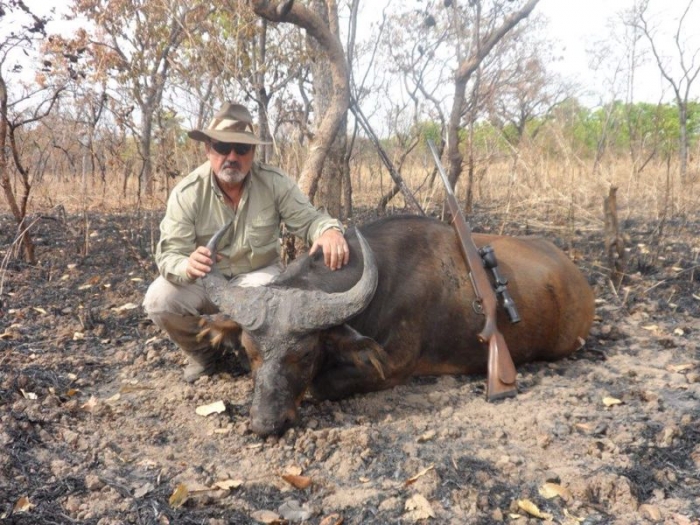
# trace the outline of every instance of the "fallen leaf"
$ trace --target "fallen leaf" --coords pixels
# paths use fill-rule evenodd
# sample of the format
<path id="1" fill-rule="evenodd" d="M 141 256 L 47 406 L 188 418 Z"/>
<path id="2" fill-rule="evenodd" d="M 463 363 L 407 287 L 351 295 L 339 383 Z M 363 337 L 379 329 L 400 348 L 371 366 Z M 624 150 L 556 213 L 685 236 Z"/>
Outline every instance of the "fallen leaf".
<path id="1" fill-rule="evenodd" d="M 415 520 L 420 520 L 435 517 L 434 512 L 430 504 L 426 498 L 420 494 L 414 494 L 405 502 L 405 508 L 408 512 L 409 517 Z"/>
<path id="2" fill-rule="evenodd" d="M 172 494 L 169 499 L 169 503 L 172 508 L 177 508 L 183 505 L 187 499 L 189 491 L 186 485 L 181 482 L 176 488 Z"/>
<path id="3" fill-rule="evenodd" d="M 566 517 L 571 519 L 577 522 L 581 522 L 585 521 L 586 518 L 574 516 L 565 508 L 564 510 L 564 514 Z"/>
<path id="4" fill-rule="evenodd" d="M 284 474 L 286 475 L 282 475 L 282 480 L 283 479 L 290 484 L 296 488 L 302 490 L 308 488 L 312 483 L 312 479 L 308 477 L 288 474 Z"/>
<path id="5" fill-rule="evenodd" d="M 343 523 L 343 517 L 338 514 L 330 514 L 322 519 L 319 525 L 342 525 Z"/>
<path id="6" fill-rule="evenodd" d="M 238 479 L 229 479 L 225 480 L 221 480 L 214 483 L 214 488 L 218 488 L 224 490 L 231 490 L 242 486 L 243 481 Z"/>
<path id="7" fill-rule="evenodd" d="M 74 388 L 70 388 L 66 393 L 66 396 L 69 397 L 73 397 L 79 393 L 80 393 L 80 390 Z"/>
<path id="8" fill-rule="evenodd" d="M 154 485 L 150 483 L 145 483 L 145 484 L 138 488 L 134 491 L 134 497 L 137 498 L 141 498 L 155 489 Z"/>
<path id="9" fill-rule="evenodd" d="M 120 393 L 117 393 L 115 394 L 109 398 L 105 399 L 105 402 L 110 403 L 118 401 L 120 399 L 121 395 Z"/>
<path id="10" fill-rule="evenodd" d="M 85 334 L 81 332 L 74 332 L 73 337 L 73 341 L 77 341 L 84 340 L 85 338 Z"/>
<path id="11" fill-rule="evenodd" d="M 674 522 L 678 525 L 693 525 L 693 523 L 697 524 L 697 522 L 691 522 L 690 518 L 686 517 L 677 513 L 673 513 L 672 516 L 674 520 Z"/>
<path id="12" fill-rule="evenodd" d="M 531 501 L 527 499 L 519 500 L 517 502 L 518 507 L 530 515 L 542 519 L 552 519 L 552 515 L 545 513 L 541 512 L 539 508 Z"/>
<path id="13" fill-rule="evenodd" d="M 22 389 L 20 389 L 20 391 L 25 399 L 31 400 L 35 400 L 38 398 L 37 394 L 32 392 L 28 392 Z"/>
<path id="14" fill-rule="evenodd" d="M 30 503 L 28 496 L 22 496 L 15 504 L 13 508 L 13 513 L 20 513 L 29 511 L 34 505 Z"/>
<path id="15" fill-rule="evenodd" d="M 153 390 L 153 387 L 142 385 L 124 385 L 120 387 L 119 392 L 122 393 L 129 393 L 138 391 L 149 390 Z"/>
<path id="16" fill-rule="evenodd" d="M 669 365 L 666 367 L 668 371 L 679 373 L 677 372 L 682 372 L 693 369 L 696 365 L 689 363 L 685 363 L 687 364 Z"/>
<path id="17" fill-rule="evenodd" d="M 622 400 L 615 398 L 605 396 L 602 401 L 605 406 L 609 407 L 622 404 Z"/>
<path id="18" fill-rule="evenodd" d="M 284 473 L 289 475 L 298 476 L 302 474 L 303 470 L 300 466 L 296 465 L 291 465 L 286 468 Z"/>
<path id="19" fill-rule="evenodd" d="M 226 408 L 224 402 L 220 400 L 213 403 L 206 405 L 201 405 L 196 408 L 196 414 L 205 417 L 213 413 L 220 413 L 225 412 Z"/>
<path id="20" fill-rule="evenodd" d="M 434 465 L 432 465 L 424 469 L 410 478 L 404 483 L 404 486 L 408 486 L 416 482 L 417 480 L 428 472 L 434 469 Z"/>
<path id="21" fill-rule="evenodd" d="M 98 402 L 97 398 L 95 396 L 91 396 L 86 403 L 85 403 L 80 407 L 85 410 L 90 411 L 94 408 L 95 408 Z"/>
<path id="22" fill-rule="evenodd" d="M 33 310 L 44 315 L 48 314 L 46 313 L 48 312 L 44 309 L 40 307 L 33 307 Z"/>
<path id="23" fill-rule="evenodd" d="M 126 303 L 126 304 L 116 307 L 112 308 L 113 311 L 119 312 L 127 310 L 131 310 L 135 309 L 139 307 L 137 304 L 133 303 Z"/>
<path id="24" fill-rule="evenodd" d="M 584 432 L 589 433 L 596 427 L 590 423 L 576 423 L 574 427 Z"/>
<path id="25" fill-rule="evenodd" d="M 638 512 L 641 516 L 650 520 L 653 522 L 657 522 L 661 520 L 661 513 L 658 507 L 654 505 L 647 504 L 643 504 L 638 508 Z"/>
<path id="26" fill-rule="evenodd" d="M 675 328 L 673 332 L 675 336 L 681 336 L 685 335 L 685 334 L 684 330 L 680 328 Z"/>
<path id="27" fill-rule="evenodd" d="M 273 524 L 273 525 L 282 523 L 282 519 L 277 513 L 267 510 L 261 510 L 252 512 L 251 517 L 257 521 L 267 524 Z"/>
<path id="28" fill-rule="evenodd" d="M 426 442 L 433 439 L 436 435 L 436 431 L 434 430 L 429 430 L 417 438 L 417 442 L 421 443 Z"/>
<path id="29" fill-rule="evenodd" d="M 314 514 L 313 510 L 306 504 L 302 504 L 295 500 L 288 500 L 279 505 L 278 512 L 285 521 L 285 523 L 288 521 L 294 523 L 307 522 Z"/>
<path id="30" fill-rule="evenodd" d="M 561 497 L 564 501 L 568 502 L 572 500 L 573 496 L 569 489 L 565 488 L 558 484 L 549 482 L 543 485 L 539 490 L 540 495 L 547 499 L 551 499 L 555 497 Z"/>

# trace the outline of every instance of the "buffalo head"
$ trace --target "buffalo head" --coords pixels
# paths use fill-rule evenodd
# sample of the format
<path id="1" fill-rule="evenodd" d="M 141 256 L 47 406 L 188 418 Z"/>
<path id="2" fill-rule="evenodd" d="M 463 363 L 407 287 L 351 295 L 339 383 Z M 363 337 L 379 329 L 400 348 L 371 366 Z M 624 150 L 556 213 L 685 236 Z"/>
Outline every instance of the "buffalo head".
<path id="1" fill-rule="evenodd" d="M 283 433 L 289 425 L 296 421 L 298 405 L 314 377 L 322 358 L 323 332 L 328 329 L 340 325 L 363 310 L 371 300 L 377 287 L 378 273 L 372 250 L 358 231 L 357 235 L 362 253 L 362 275 L 350 289 L 336 293 L 329 293 L 315 289 L 304 289 L 280 286 L 242 287 L 232 286 L 215 266 L 203 281 L 209 297 L 233 323 L 228 326 L 238 333 L 251 363 L 254 383 L 254 393 L 250 413 L 252 430 L 262 436 Z M 215 261 L 217 243 L 228 227 L 230 222 L 214 235 L 208 245 Z"/>

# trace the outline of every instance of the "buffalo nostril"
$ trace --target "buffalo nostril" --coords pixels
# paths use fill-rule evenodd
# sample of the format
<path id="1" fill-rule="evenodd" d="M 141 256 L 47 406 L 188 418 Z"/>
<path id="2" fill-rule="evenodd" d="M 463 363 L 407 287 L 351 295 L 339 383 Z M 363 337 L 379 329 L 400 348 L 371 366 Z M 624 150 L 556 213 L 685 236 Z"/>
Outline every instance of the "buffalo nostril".
<path id="1" fill-rule="evenodd" d="M 263 438 L 270 436 L 282 436 L 288 428 L 296 422 L 296 411 L 293 409 L 285 412 L 277 417 L 257 417 L 257 412 L 255 413 L 251 410 L 251 419 L 250 428 L 254 433 Z"/>

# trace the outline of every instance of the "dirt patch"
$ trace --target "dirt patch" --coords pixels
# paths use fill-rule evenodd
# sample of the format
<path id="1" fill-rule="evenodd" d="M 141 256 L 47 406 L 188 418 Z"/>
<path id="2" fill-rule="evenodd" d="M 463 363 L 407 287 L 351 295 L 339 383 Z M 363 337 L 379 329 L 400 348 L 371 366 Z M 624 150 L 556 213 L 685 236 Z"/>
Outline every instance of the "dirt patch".
<path id="1" fill-rule="evenodd" d="M 280 438 L 261 440 L 247 429 L 252 383 L 239 369 L 188 385 L 181 380 L 184 358 L 144 316 L 139 304 L 155 272 L 151 253 L 159 215 L 95 215 L 86 223 L 82 218 L 39 222 L 36 234 L 40 264 L 31 268 L 12 260 L 3 273 L 0 319 L 0 522 L 22 524 L 67 523 L 227 524 L 271 522 L 273 513 L 293 523 L 397 524 L 427 520 L 437 523 L 626 523 L 661 522 L 681 525 L 700 521 L 700 375 L 698 342 L 700 315 L 698 218 L 665 225 L 662 247 L 648 247 L 655 224 L 625 224 L 630 240 L 629 275 L 621 291 L 614 293 L 605 276 L 601 233 L 593 230 L 576 232 L 577 262 L 597 290 L 597 320 L 585 348 L 567 360 L 519 367 L 519 396 L 494 404 L 485 403 L 483 377 L 462 376 L 418 379 L 394 389 L 333 403 L 305 400 L 301 408 L 302 424 Z M 540 233 L 564 246 L 553 228 L 533 228 L 514 223 L 506 226 L 506 233 Z M 0 245 L 6 254 L 13 240 L 11 220 L 1 217 Z M 200 417 L 196 407 L 223 400 L 226 411 Z M 175 491 L 181 485 L 188 489 L 186 500 Z M 528 502 L 538 508 L 544 518 L 536 518 Z M 477 219 L 483 230 L 489 230 L 487 219 Z"/>

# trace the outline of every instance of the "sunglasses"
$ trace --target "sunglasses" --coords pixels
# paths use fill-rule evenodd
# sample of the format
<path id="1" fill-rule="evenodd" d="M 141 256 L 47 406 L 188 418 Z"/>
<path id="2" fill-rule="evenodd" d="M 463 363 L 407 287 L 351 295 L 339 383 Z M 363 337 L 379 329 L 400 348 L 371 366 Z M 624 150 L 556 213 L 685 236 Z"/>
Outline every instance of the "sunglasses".
<path id="1" fill-rule="evenodd" d="M 211 146 L 214 151 L 220 155 L 227 156 L 233 151 L 238 155 L 245 155 L 250 152 L 253 147 L 252 144 L 237 143 L 217 142 L 210 142 Z"/>

